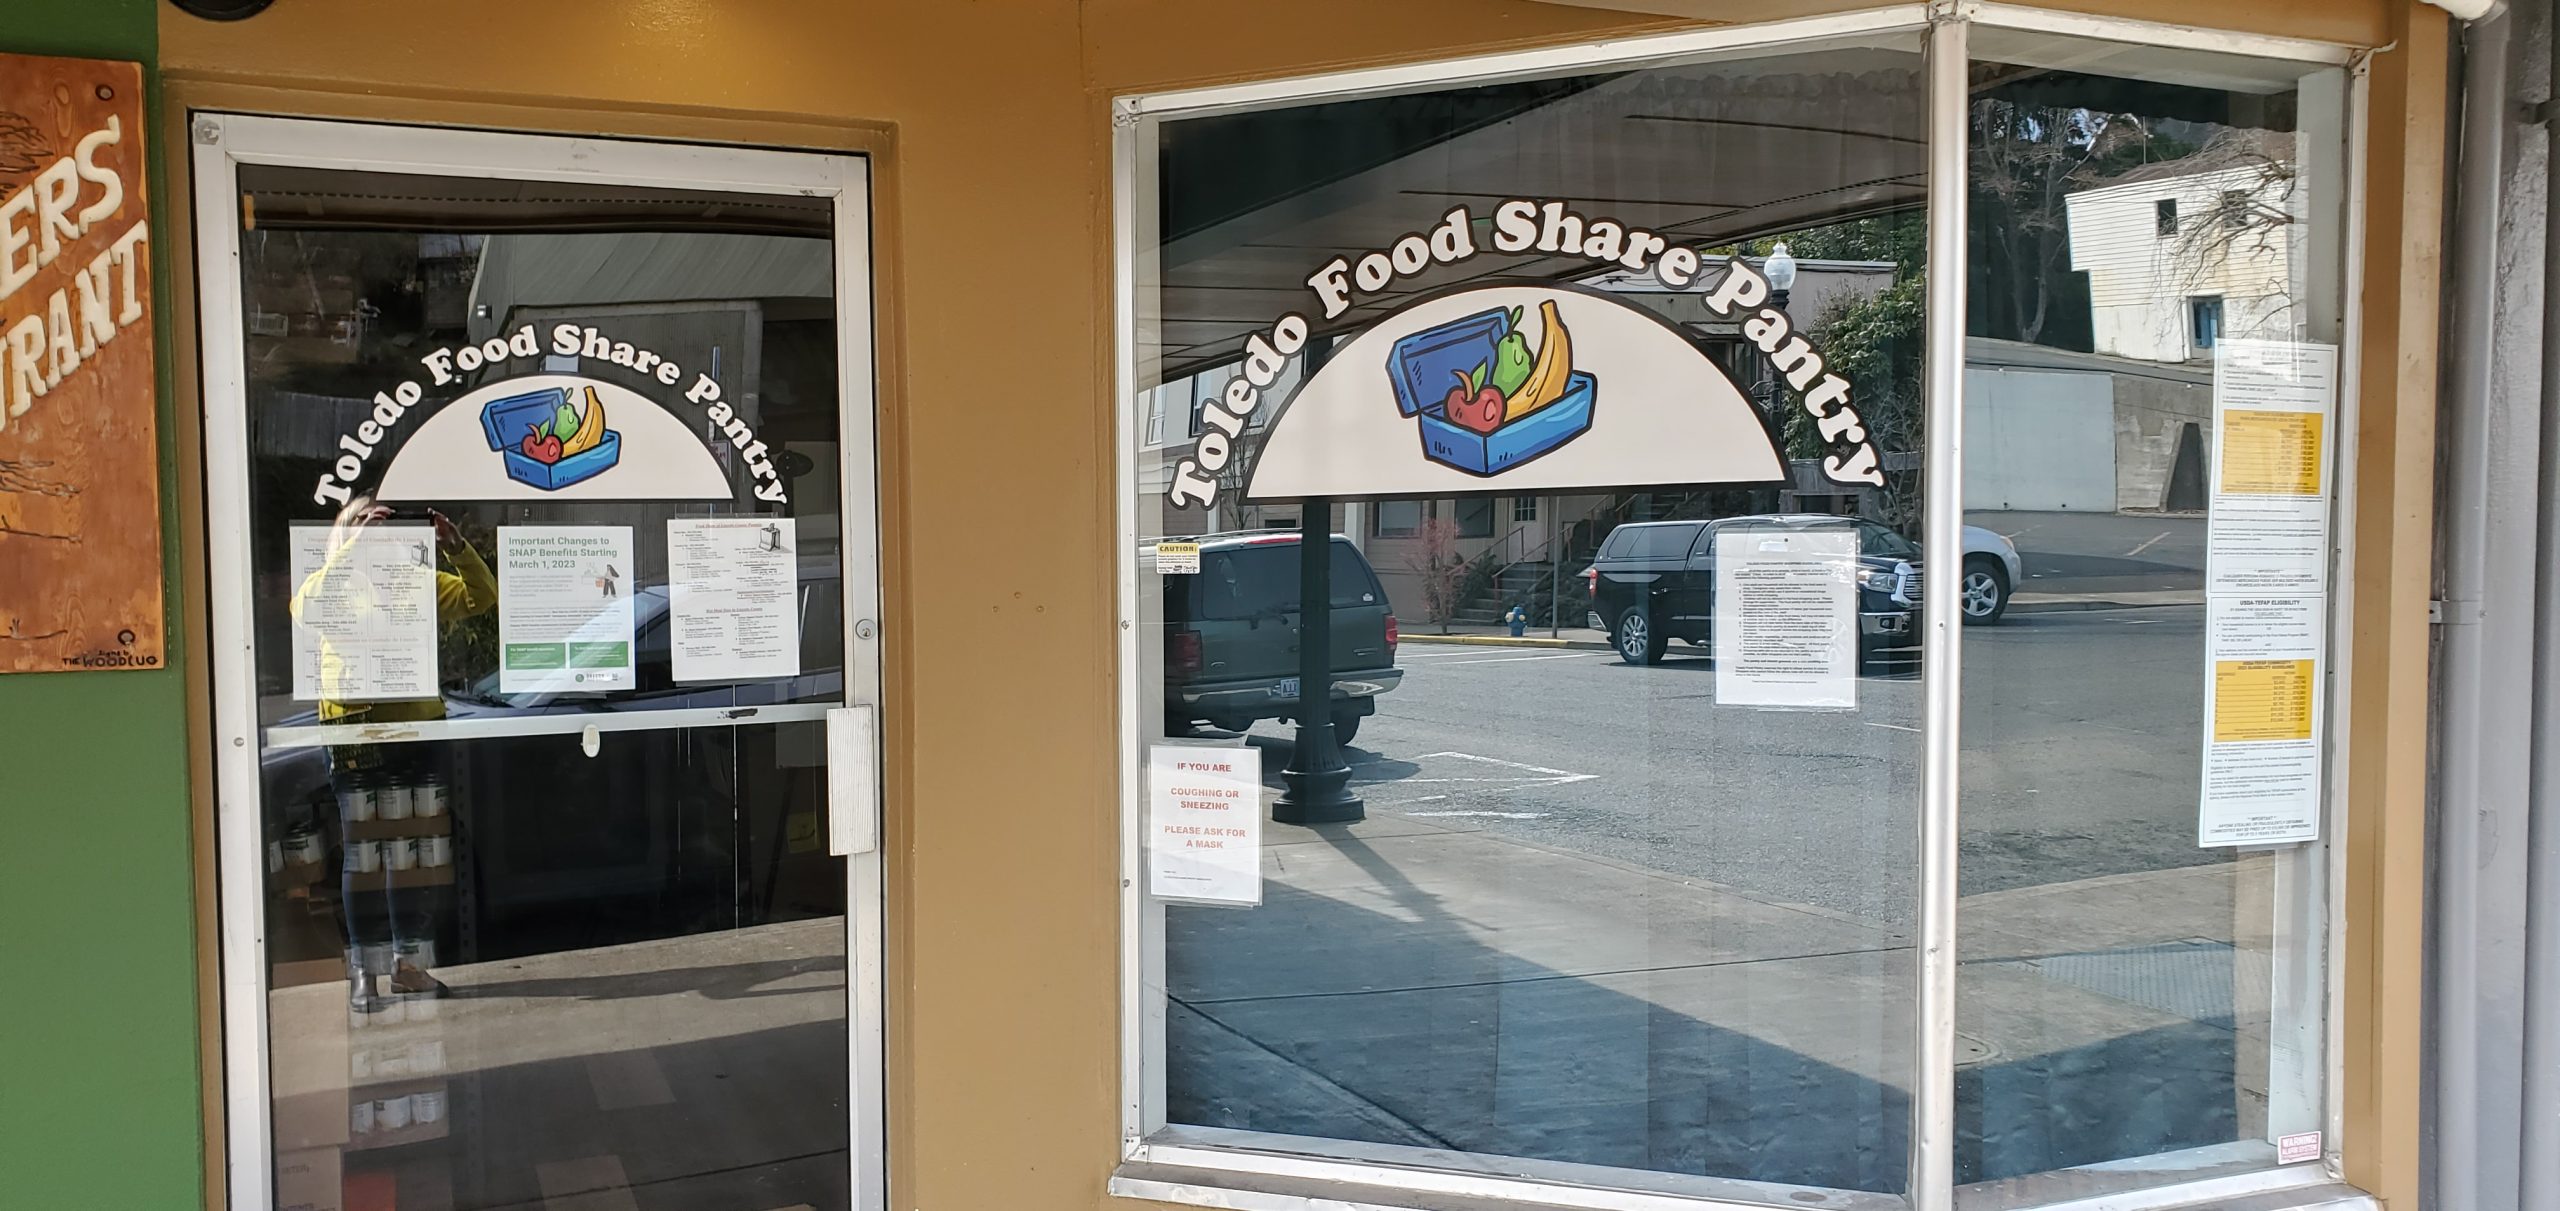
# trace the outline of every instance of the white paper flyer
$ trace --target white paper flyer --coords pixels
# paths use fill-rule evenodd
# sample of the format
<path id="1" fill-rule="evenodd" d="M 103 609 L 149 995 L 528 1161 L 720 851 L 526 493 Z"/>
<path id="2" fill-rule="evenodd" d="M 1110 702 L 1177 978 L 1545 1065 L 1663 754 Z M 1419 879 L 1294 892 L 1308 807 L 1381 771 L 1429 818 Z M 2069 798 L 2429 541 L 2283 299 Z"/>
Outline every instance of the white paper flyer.
<path id="1" fill-rule="evenodd" d="M 1157 745 L 1148 748 L 1148 890 L 1159 898 L 1258 906 L 1262 899 L 1261 852 L 1262 792 L 1259 750 L 1247 746 Z"/>
<path id="2" fill-rule="evenodd" d="M 1853 526 L 1813 528 L 1725 526 L 1715 532 L 1712 618 L 1717 704 L 1731 706 L 1849 709 L 1856 707 L 1858 539 Z"/>
<path id="3" fill-rule="evenodd" d="M 672 676 L 676 682 L 723 681 L 795 676 L 800 672 L 796 524 L 791 517 L 674 518 L 667 522 Z"/>
<path id="4" fill-rule="evenodd" d="M 2328 495 L 2336 366 L 2335 346 L 2272 341 L 2226 340 L 2217 344 L 2213 396 L 2215 428 L 2207 568 L 2208 594 L 2318 594 L 2326 592 Z"/>
<path id="5" fill-rule="evenodd" d="M 431 526 L 375 524 L 341 534 L 331 525 L 291 526 L 292 572 L 296 588 L 291 603 L 295 700 L 357 702 L 438 698 L 436 543 Z"/>
<path id="6" fill-rule="evenodd" d="M 2313 840 L 2318 835 L 2322 764 L 2321 736 L 2325 602 L 2317 597 L 2214 598 L 2208 610 L 2204 772 L 2198 843 L 2203 846 L 2273 844 Z"/>
<path id="7" fill-rule="evenodd" d="M 2215 347 L 2214 426 L 2206 579 L 2206 660 L 2198 844 L 2205 847 L 2298 843 L 2319 837 L 2324 768 L 2323 719 L 2329 552 L 2328 510 L 2332 479 L 2337 348 L 2328 344 L 2225 339 Z"/>
<path id="8" fill-rule="evenodd" d="M 633 529 L 626 526 L 531 526 L 502 526 L 497 529 L 500 683 L 501 693 L 587 693 L 629 689 L 634 686 Z"/>

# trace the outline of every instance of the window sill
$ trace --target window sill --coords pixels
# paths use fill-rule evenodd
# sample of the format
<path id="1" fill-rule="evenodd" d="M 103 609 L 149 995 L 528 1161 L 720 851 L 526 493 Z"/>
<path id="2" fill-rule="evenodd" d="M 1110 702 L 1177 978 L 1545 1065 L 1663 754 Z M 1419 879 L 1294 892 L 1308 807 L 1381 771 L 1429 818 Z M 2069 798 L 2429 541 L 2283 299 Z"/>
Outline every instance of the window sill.
<path id="1" fill-rule="evenodd" d="M 1117 1197 L 1229 1211 L 1651 1211 L 1672 1207 L 1721 1208 L 1763 1205 L 1559 1186 L 1554 1192 L 1555 1201 L 1425 1191 L 1336 1180 L 1144 1163 L 1122 1165 L 1109 1180 L 1107 1192 Z M 2049 1204 L 2046 1211 L 2380 1211 L 2380 1204 L 2370 1196 L 2340 1183 L 2318 1182 L 2267 1190 L 2264 1180 L 2283 1176 L 2273 1172 L 2258 1175 L 2258 1182 L 2209 1181 Z"/>

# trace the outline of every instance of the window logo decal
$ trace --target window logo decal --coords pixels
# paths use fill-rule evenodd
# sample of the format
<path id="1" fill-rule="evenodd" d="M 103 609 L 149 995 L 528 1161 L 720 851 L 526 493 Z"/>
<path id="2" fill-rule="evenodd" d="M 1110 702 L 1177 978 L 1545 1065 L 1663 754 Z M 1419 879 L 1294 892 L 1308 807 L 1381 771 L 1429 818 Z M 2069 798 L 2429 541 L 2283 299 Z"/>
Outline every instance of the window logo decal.
<path id="1" fill-rule="evenodd" d="M 593 383 L 583 388 L 584 408 L 569 403 L 573 393 L 567 387 L 551 387 L 492 400 L 481 408 L 481 423 L 490 449 L 502 455 L 509 479 L 549 492 L 587 480 L 618 465 L 621 456 L 621 434 L 606 427 L 605 407 Z"/>
<path id="2" fill-rule="evenodd" d="M 1524 306 L 1490 310 L 1403 337 L 1391 347 L 1386 368 L 1400 413 L 1417 419 L 1425 459 L 1475 475 L 1489 478 L 1550 452 L 1590 430 L 1598 389 L 1597 376 L 1572 369 L 1570 335 L 1555 300 L 1549 299 L 1532 311 Z M 1533 355 L 1525 320 L 1533 314 L 1539 334 Z M 1435 401 L 1430 389 L 1453 377 L 1456 384 Z"/>
<path id="3" fill-rule="evenodd" d="M 759 438 L 750 409 L 727 401 L 722 384 L 710 375 L 689 376 L 679 363 L 590 326 L 563 323 L 541 332 L 530 324 L 475 344 L 436 349 L 417 359 L 425 373 L 374 395 L 369 413 L 339 440 L 336 457 L 312 486 L 314 504 L 342 508 L 378 472 L 370 495 L 385 503 L 559 498 L 593 500 L 740 500 L 746 494 L 771 505 L 787 505 L 786 458 Z M 587 364 L 622 366 L 641 385 L 669 388 L 665 403 L 628 386 L 574 372 Z M 441 404 L 426 398 L 430 387 L 461 391 Z M 483 371 L 495 376 L 465 390 L 465 376 Z"/>
<path id="4" fill-rule="evenodd" d="M 1409 298 L 1363 329 L 1318 341 L 1307 313 L 1291 312 L 1246 338 L 1236 378 L 1200 408 L 1198 440 L 1172 467 L 1165 499 L 1176 508 L 1207 508 L 1237 484 L 1237 457 L 1259 437 L 1241 493 L 1245 500 L 1425 496 L 1478 491 L 1561 492 L 1673 485 L 1747 485 L 1783 482 L 1789 475 L 1767 416 L 1685 330 L 1617 295 L 1575 284 L 1540 280 L 1486 284 L 1474 281 Z M 1716 273 L 1713 259 L 1648 231 L 1575 212 L 1564 202 L 1512 199 L 1480 219 L 1463 205 L 1381 250 L 1333 258 L 1306 279 L 1324 321 L 1344 321 L 1357 307 L 1489 251 L 1588 258 L 1595 271 L 1647 273 L 1671 291 L 1693 293 L 1715 319 L 1734 325 L 1811 418 L 1823 446 L 1818 471 L 1833 484 L 1879 486 L 1882 457 L 1852 402 L 1852 387 L 1771 300 L 1768 280 L 1737 258 Z M 1276 408 L 1265 397 L 1292 363 L 1321 347 L 1299 387 Z"/>

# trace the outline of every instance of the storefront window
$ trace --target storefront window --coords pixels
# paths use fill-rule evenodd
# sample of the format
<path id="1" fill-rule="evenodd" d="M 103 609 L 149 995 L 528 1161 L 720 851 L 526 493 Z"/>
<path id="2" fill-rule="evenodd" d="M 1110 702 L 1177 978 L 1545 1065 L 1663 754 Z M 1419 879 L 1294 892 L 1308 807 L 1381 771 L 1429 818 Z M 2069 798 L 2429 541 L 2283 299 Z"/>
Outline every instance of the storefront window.
<path id="1" fill-rule="evenodd" d="M 2089 1194 L 2276 1161 L 2282 1148 L 2316 1152 L 2321 1116 L 2319 856 L 2318 820 L 2315 677 L 2324 622 L 2325 441 L 2334 433 L 2346 93 L 2341 70 L 2152 47 L 2050 42 L 1994 30 L 1975 36 L 1968 138 L 1971 272 L 1965 386 L 1965 606 L 1958 1032 L 1974 1046 L 1957 1084 L 1958 1180 L 1985 1183 L 2066 1169 L 2030 1184 L 2049 1195 Z M 2261 428 L 2224 424 L 2233 413 L 2295 425 L 2286 486 L 2309 508 L 2283 515 L 2284 538 L 2312 555 L 2289 585 L 2240 566 L 2269 543 L 2266 485 L 2240 484 Z M 2237 672 L 2234 650 L 2292 627 L 2280 690 L 2262 659 Z M 2301 743 L 2238 738 L 2244 704 L 2265 724 L 2281 698 Z M 2285 359 L 2274 412 L 2266 412 L 2269 358 Z M 1997 1184 L 1975 1191 L 1982 1205 L 2005 1205 Z"/>
<path id="2" fill-rule="evenodd" d="M 1190 444 L 1135 452 L 1142 719 L 1150 759 L 1245 764 L 1252 814 L 1325 818 L 1304 751 L 1300 535 L 1271 524 L 1330 515 L 1331 728 L 1360 820 L 1262 825 L 1253 908 L 1154 900 L 1147 928 L 1163 972 L 1154 1064 L 1165 1131 L 1289 1140 L 1290 1148 L 1562 1173 L 1596 1165 L 1654 1185 L 1709 1179 L 1895 1193 L 1906 1188 L 1919 719 L 1918 395 L 1925 75 L 1916 31 L 1649 67 L 1166 122 L 1155 128 L 1152 273 L 1137 282 L 1143 389 L 1186 380 L 1277 381 L 1275 341 L 1313 367 L 1302 389 L 1219 395 Z M 1784 567 L 1794 600 L 1718 584 Z M 1851 497 L 1881 540 L 1847 517 L 1810 516 L 1806 498 Z M 1756 641 L 1787 648 L 1788 669 L 1712 652 Z M 1554 645 L 1511 649 L 1462 643 L 1516 630 Z M 1268 486 L 1282 476 L 1325 480 L 1322 493 Z"/>
<path id="3" fill-rule="evenodd" d="M 1124 372 L 1130 397 L 1203 399 L 1188 443 L 1149 440 L 1143 410 L 1125 426 L 1131 1162 L 1302 1173 L 1535 1197 L 1542 1182 L 1739 1203 L 2011 1207 L 2275 1167 L 2323 1158 L 2328 507 L 2336 492 L 2348 82 L 2327 48 L 2254 43 L 2271 58 L 2091 40 L 2006 12 L 2022 29 L 1775 27 L 1758 42 L 1538 75 L 1512 59 L 1426 87 L 1363 82 L 1125 108 Z M 1958 276 L 1968 305 L 1933 308 L 1937 272 Z M 1962 173 L 1932 172 L 1931 151 L 1963 145 Z"/>

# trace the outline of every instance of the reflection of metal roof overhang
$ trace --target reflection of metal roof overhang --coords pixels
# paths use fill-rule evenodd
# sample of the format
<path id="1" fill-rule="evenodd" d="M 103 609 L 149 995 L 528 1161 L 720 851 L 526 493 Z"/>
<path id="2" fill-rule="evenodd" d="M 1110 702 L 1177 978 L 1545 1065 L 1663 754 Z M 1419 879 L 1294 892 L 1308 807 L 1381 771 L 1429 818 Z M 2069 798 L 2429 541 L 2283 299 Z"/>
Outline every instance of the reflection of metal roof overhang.
<path id="1" fill-rule="evenodd" d="M 1336 256 L 1357 256 L 1427 229 L 1455 206 L 1470 208 L 1482 255 L 1453 266 L 1436 265 L 1367 296 L 1319 332 L 1361 328 L 1422 293 L 1482 279 L 1572 279 L 1602 268 L 1584 257 L 1492 252 L 1486 226 L 1493 206 L 1509 198 L 1564 200 L 1579 213 L 1649 230 L 1675 243 L 1701 247 L 1921 205 L 1925 170 L 1918 54 L 1912 52 L 1846 46 L 1722 64 L 1467 88 L 1415 97 L 1359 100 L 1167 123 L 1161 152 L 1166 234 L 1159 250 L 1161 315 L 1141 315 L 1141 359 L 1168 380 L 1235 358 L 1245 337 L 1288 312 L 1315 315 L 1306 277 Z M 1273 172 L 1275 159 L 1301 170 L 1295 175 Z"/>

